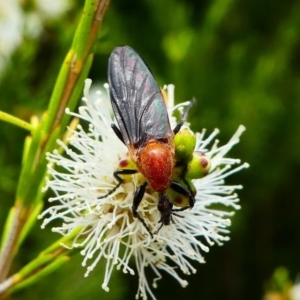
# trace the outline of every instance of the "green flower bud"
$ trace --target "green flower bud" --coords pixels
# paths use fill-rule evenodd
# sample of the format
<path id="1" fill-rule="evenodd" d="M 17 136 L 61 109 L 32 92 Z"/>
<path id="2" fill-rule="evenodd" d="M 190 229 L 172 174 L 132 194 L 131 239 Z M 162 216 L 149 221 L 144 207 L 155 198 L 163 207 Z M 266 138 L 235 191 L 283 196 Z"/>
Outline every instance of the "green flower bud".
<path id="1" fill-rule="evenodd" d="M 196 137 L 188 128 L 184 128 L 184 129 L 177 133 L 174 138 L 175 148 L 175 156 L 177 161 L 188 161 L 192 158 L 193 152 L 195 148 L 196 142 Z"/>
<path id="2" fill-rule="evenodd" d="M 201 178 L 207 175 L 209 171 L 211 166 L 211 162 L 209 158 L 205 156 L 205 154 L 204 153 L 199 151 L 195 151 L 192 156 L 192 158 L 188 164 L 187 169 L 185 176 L 190 179 L 196 179 Z"/>

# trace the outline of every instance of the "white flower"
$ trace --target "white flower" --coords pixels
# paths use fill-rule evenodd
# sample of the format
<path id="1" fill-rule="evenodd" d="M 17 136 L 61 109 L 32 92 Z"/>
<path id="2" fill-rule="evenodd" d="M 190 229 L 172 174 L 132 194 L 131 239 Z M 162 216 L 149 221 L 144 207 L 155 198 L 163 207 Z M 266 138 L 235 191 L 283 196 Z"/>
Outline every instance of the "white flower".
<path id="1" fill-rule="evenodd" d="M 1 75 L 10 59 L 11 55 L 20 44 L 23 38 L 21 32 L 23 24 L 23 18 L 22 11 L 19 5 L 19 1 L 15 0 L 9 1 L 0 1 L 0 75 Z"/>
<path id="2" fill-rule="evenodd" d="M 296 282 L 290 289 L 290 296 L 291 300 L 300 300 L 300 283 L 299 276 L 297 276 L 298 278 L 297 277 Z"/>
<path id="3" fill-rule="evenodd" d="M 29 8 L 23 9 L 24 1 L 18 0 L 0 0 L 0 76 L 2 75 L 10 61 L 12 55 L 21 44 L 25 36 L 31 38 L 38 38 L 41 34 L 46 23 L 50 20 L 57 19 L 67 12 L 72 5 L 68 0 L 56 0 L 48 1 L 40 0 L 34 1 L 33 5 Z"/>
<path id="4" fill-rule="evenodd" d="M 53 0 L 49 1 L 41 0 L 35 0 L 35 5 L 32 10 L 26 13 L 25 34 L 33 38 L 38 38 L 44 31 L 45 24 L 50 20 L 57 20 L 63 16 L 70 8 L 73 5 L 67 0 Z"/>
<path id="5" fill-rule="evenodd" d="M 111 194 L 99 200 L 117 184 L 113 174 L 121 159 L 126 159 L 129 151 L 116 136 L 111 128 L 111 123 L 115 122 L 111 115 L 110 103 L 100 93 L 96 101 L 91 100 L 89 93 L 91 81 L 87 79 L 84 92 L 84 105 L 79 109 L 79 114 L 67 112 L 72 115 L 86 121 L 89 126 L 86 130 L 80 124 L 72 134 L 68 146 L 58 140 L 59 146 L 65 150 L 66 156 L 57 151 L 47 154 L 49 177 L 45 189 L 51 189 L 56 195 L 48 200 L 54 204 L 39 216 L 44 219 L 42 227 L 56 219 L 61 219 L 62 225 L 52 230 L 66 236 L 78 227 L 82 229 L 74 240 L 72 247 L 82 247 L 83 266 L 87 266 L 86 277 L 101 259 L 106 261 L 105 275 L 102 286 L 107 292 L 111 274 L 114 268 L 123 270 L 123 272 L 133 274 L 138 273 L 139 277 L 138 291 L 136 297 L 146 299 L 147 295 L 155 299 L 145 274 L 145 268 L 150 267 L 157 276 L 152 285 L 155 288 L 157 280 L 162 277 L 161 271 L 167 272 L 184 287 L 189 283 L 179 277 L 179 272 L 186 274 L 196 273 L 196 269 L 192 266 L 191 261 L 204 263 L 203 252 L 208 252 L 210 246 L 214 244 L 222 245 L 228 238 L 229 218 L 233 215 L 232 211 L 240 208 L 235 190 L 242 189 L 240 185 L 233 186 L 225 185 L 224 178 L 248 166 L 245 164 L 232 168 L 233 165 L 239 164 L 240 160 L 223 157 L 238 141 L 245 127 L 241 126 L 226 145 L 218 148 L 217 141 L 212 143 L 219 130 L 216 130 L 205 139 L 205 130 L 198 134 L 196 149 L 206 153 L 212 163 L 211 172 L 205 177 L 193 181 L 197 191 L 195 207 L 179 213 L 182 217 L 174 216 L 174 223 L 164 227 L 152 238 L 140 221 L 132 216 L 131 208 L 134 194 L 139 182 L 140 175 L 126 175 L 130 178 Z M 159 226 L 160 214 L 157 208 L 157 194 L 148 189 L 137 211 L 154 233 Z M 173 107 L 173 86 L 169 85 L 168 90 L 170 113 L 175 109 L 179 109 L 187 103 Z M 227 206 L 223 211 L 212 207 L 215 204 Z M 171 123 L 175 126 L 175 120 L 172 116 Z M 135 260 L 135 268 L 130 265 Z"/>

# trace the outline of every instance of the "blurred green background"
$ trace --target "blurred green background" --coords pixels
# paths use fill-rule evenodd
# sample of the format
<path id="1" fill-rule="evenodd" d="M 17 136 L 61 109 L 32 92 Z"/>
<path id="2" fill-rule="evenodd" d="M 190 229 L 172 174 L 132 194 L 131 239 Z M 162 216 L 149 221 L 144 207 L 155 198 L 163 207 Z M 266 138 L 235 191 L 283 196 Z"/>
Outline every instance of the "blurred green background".
<path id="1" fill-rule="evenodd" d="M 94 62 L 89 77 L 95 81 L 105 82 L 108 57 L 114 46 L 122 44 L 130 45 L 140 53 L 150 67 L 159 84 L 174 83 L 177 103 L 196 97 L 198 101 L 190 115 L 193 130 L 200 131 L 204 126 L 209 132 L 216 127 L 221 130 L 220 139 L 222 144 L 228 140 L 240 124 L 244 124 L 247 129 L 240 142 L 230 153 L 230 157 L 237 157 L 251 164 L 250 168 L 229 178 L 228 184 L 243 184 L 244 189 L 239 192 L 242 208 L 232 219 L 231 240 L 221 247 L 212 247 L 204 265 L 194 265 L 198 269 L 197 274 L 187 277 L 189 285 L 184 289 L 172 278 L 166 274 L 155 291 L 157 299 L 261 299 L 267 281 L 278 266 L 284 266 L 290 271 L 291 279 L 295 280 L 300 268 L 300 236 L 299 232 L 300 200 L 299 186 L 300 176 L 300 5 L 299 1 L 259 0 L 202 0 L 134 0 L 128 1 L 112 0 L 99 35 Z M 40 32 L 32 33 L 29 25 L 18 30 L 23 31 L 22 39 L 11 53 L 10 60 L 0 58 L 0 109 L 28 120 L 32 114 L 41 114 L 46 108 L 60 66 L 69 48 L 82 8 L 81 1 L 60 1 L 68 4 L 63 12 L 47 17 L 35 1 L 24 1 L 19 8 L 20 18 L 34 13 L 40 21 Z M 103 269 L 99 265 L 87 279 L 83 277 L 85 271 L 81 264 L 82 257 L 76 256 L 61 270 L 49 276 L 35 286 L 14 295 L 13 299 L 133 299 L 137 289 L 137 277 L 115 272 L 107 294 L 101 288 Z M 0 229 L 13 202 L 19 173 L 25 131 L 1 121 L 0 132 Z M 17 270 L 58 237 L 48 228 L 42 231 L 38 222 L 33 232 L 25 242 L 15 261 L 13 270 Z M 12 33 L 3 39 L 0 26 L 1 43 L 13 38 Z"/>

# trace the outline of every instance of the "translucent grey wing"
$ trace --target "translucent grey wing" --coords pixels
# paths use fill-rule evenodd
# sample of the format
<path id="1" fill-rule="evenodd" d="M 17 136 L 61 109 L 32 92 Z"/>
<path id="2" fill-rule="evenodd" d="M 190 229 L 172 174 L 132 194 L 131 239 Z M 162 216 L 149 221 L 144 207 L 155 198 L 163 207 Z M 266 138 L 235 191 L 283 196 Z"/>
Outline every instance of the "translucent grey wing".
<path id="1" fill-rule="evenodd" d="M 112 105 L 117 122 L 124 141 L 128 147 L 133 146 L 136 148 L 143 146 L 149 139 L 161 140 L 160 139 L 170 138 L 173 134 L 170 124 L 165 103 L 159 87 L 150 71 L 140 56 L 129 46 L 121 46 L 114 49 L 109 58 L 108 73 L 109 88 Z"/>

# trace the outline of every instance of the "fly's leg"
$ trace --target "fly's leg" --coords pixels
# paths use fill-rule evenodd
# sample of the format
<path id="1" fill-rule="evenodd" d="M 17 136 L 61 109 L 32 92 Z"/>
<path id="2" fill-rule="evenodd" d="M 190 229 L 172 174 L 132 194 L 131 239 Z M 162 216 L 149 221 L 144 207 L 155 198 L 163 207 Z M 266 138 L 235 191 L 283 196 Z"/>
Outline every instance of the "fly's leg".
<path id="1" fill-rule="evenodd" d="M 189 111 L 195 102 L 195 101 L 194 97 L 193 99 L 187 107 L 181 119 L 178 124 L 177 124 L 173 130 L 175 136 L 178 132 L 179 132 L 182 126 L 186 120 L 188 115 Z"/>
<path id="2" fill-rule="evenodd" d="M 185 188 L 183 185 L 178 182 L 174 181 L 171 183 L 170 188 L 176 192 L 189 198 L 189 205 L 181 208 L 175 209 L 173 209 L 173 204 L 169 199 L 164 193 L 161 193 L 160 196 L 158 204 L 158 210 L 159 210 L 161 214 L 161 218 L 159 221 L 161 224 L 158 229 L 155 233 L 157 234 L 161 229 L 164 225 L 168 225 L 172 222 L 173 224 L 173 216 L 178 216 L 176 217 L 185 218 L 177 213 L 185 210 L 194 206 L 195 200 L 188 183 L 184 180 L 184 182 L 188 187 L 189 189 Z"/>
<path id="3" fill-rule="evenodd" d="M 189 206 L 184 207 L 177 209 L 173 209 L 173 204 L 170 200 L 165 193 L 160 193 L 159 198 L 158 206 L 157 207 L 160 213 L 161 213 L 161 217 L 158 223 L 162 223 L 161 224 L 158 229 L 155 233 L 157 234 L 161 229 L 164 225 L 169 225 L 171 222 L 174 223 L 173 216 L 178 216 L 176 217 L 184 218 L 184 216 L 182 216 L 176 213 L 177 212 L 186 210 Z"/>
<path id="4" fill-rule="evenodd" d="M 146 190 L 147 182 L 144 182 L 143 184 L 138 187 L 135 193 L 132 206 L 132 213 L 134 217 L 139 219 L 140 223 L 141 222 L 148 232 L 150 234 L 151 238 L 153 238 L 153 234 L 152 233 L 148 227 L 144 219 L 138 214 L 137 210 L 142 200 Z"/>
<path id="5" fill-rule="evenodd" d="M 144 182 L 143 184 L 138 187 L 135 193 L 132 206 L 132 213 L 134 217 L 139 219 L 139 220 L 143 225 L 146 229 L 152 238 L 153 238 L 153 234 L 152 233 L 148 227 L 144 219 L 138 214 L 137 210 L 142 200 L 146 190 L 147 182 Z M 114 177 L 117 179 L 118 183 L 109 193 L 104 196 L 105 197 L 110 194 L 114 192 L 123 182 L 124 180 L 118 175 L 129 175 L 137 173 L 139 171 L 135 170 L 124 169 L 122 170 L 118 170 L 114 172 Z M 115 124 L 111 124 L 111 126 L 114 132 L 119 139 L 125 144 L 124 141 L 123 137 L 120 130 L 119 129 Z"/>
<path id="6" fill-rule="evenodd" d="M 119 175 L 132 175 L 137 173 L 138 171 L 134 169 L 123 169 L 119 170 L 115 170 L 113 174 L 113 175 L 117 181 L 118 182 L 115 187 L 106 194 L 103 196 L 97 198 L 100 199 L 101 199 L 106 197 L 110 195 L 118 189 L 124 181 L 124 179 Z M 113 130 L 119 139 L 124 143 L 124 141 L 120 131 L 116 125 L 115 124 L 111 124 L 111 126 Z"/>
<path id="7" fill-rule="evenodd" d="M 188 197 L 189 201 L 189 206 L 183 208 L 185 209 L 183 209 L 178 210 L 180 211 L 184 210 L 188 208 L 193 208 L 195 201 L 195 199 L 192 193 L 191 193 L 189 185 L 185 182 L 189 188 L 189 189 L 186 188 L 181 184 L 175 181 L 173 181 L 170 186 L 171 189 L 180 194 L 184 196 Z M 172 210 L 175 211 L 179 211 L 177 210 Z"/>
<path id="8" fill-rule="evenodd" d="M 176 215 L 178 217 L 184 218 L 184 216 L 176 214 L 175 212 L 180 212 L 185 210 L 189 208 L 190 208 L 190 206 L 186 206 L 181 208 L 176 209 L 172 209 L 173 215 Z"/>
<path id="9" fill-rule="evenodd" d="M 118 189 L 124 181 L 125 180 L 121 178 L 120 175 L 132 175 L 137 173 L 139 171 L 132 169 L 124 169 L 120 170 L 115 170 L 113 174 L 115 178 L 118 182 L 115 187 L 106 194 L 103 196 L 98 197 L 98 199 L 101 199 L 106 197 L 110 195 Z"/>
<path id="10" fill-rule="evenodd" d="M 194 206 L 195 200 L 194 195 L 195 197 L 195 195 L 191 187 L 190 186 L 190 185 L 186 179 L 185 178 L 181 178 L 187 187 L 187 189 L 189 192 L 193 200 L 193 206 L 191 208 Z M 190 198 L 189 199 L 190 201 Z"/>

